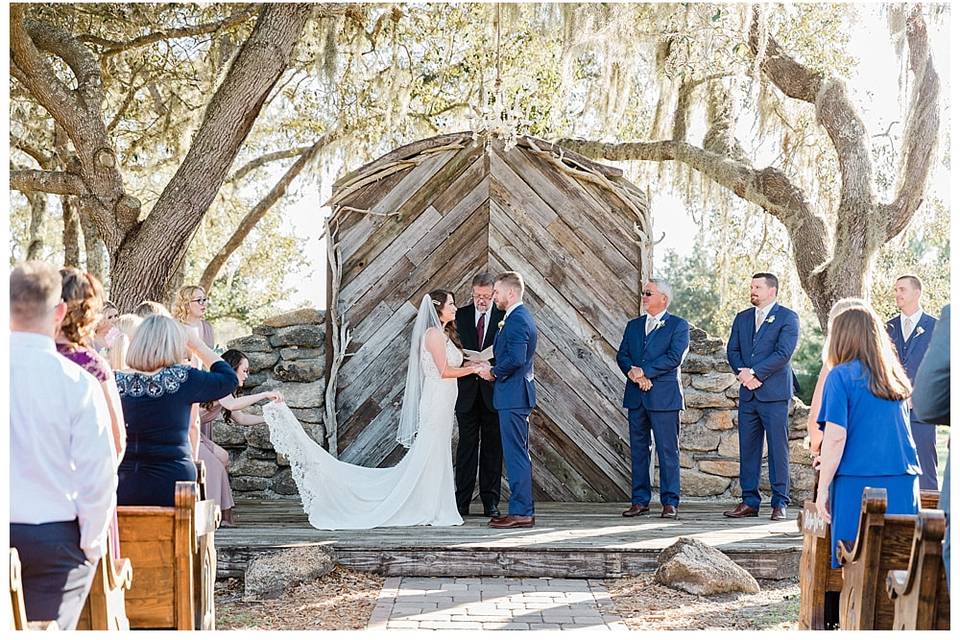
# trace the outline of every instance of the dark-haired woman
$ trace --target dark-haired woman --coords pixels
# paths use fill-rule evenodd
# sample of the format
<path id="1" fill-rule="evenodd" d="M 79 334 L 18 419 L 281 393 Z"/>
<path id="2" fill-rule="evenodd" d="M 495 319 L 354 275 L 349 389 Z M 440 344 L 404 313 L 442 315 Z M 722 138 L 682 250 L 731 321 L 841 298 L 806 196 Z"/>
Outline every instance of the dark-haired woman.
<path id="1" fill-rule="evenodd" d="M 236 391 L 219 400 L 204 405 L 201 420 L 199 458 L 205 463 L 207 495 L 220 506 L 222 515 L 222 526 L 232 526 L 234 502 L 228 476 L 229 453 L 213 441 L 213 422 L 222 414 L 226 422 L 247 426 L 261 424 L 265 421 L 261 416 L 241 411 L 263 400 L 283 401 L 282 393 L 275 391 L 270 391 L 238 397 Z M 242 387 L 249 374 L 249 361 L 246 355 L 238 350 L 232 349 L 222 353 L 221 358 L 235 370 L 238 378 L 237 390 Z"/>
<path id="2" fill-rule="evenodd" d="M 851 544 L 856 537 L 863 492 L 866 487 L 886 489 L 888 514 L 916 514 L 919 507 L 919 476 L 921 472 L 916 447 L 911 435 L 907 399 L 912 391 L 908 377 L 893 351 L 882 322 L 874 311 L 867 307 L 853 307 L 840 312 L 832 322 L 827 364 L 832 368 L 826 378 L 818 421 L 824 432 L 821 450 L 817 508 L 832 530 L 831 550 L 836 550 L 839 539 Z M 840 566 L 834 551 L 833 567 Z"/>

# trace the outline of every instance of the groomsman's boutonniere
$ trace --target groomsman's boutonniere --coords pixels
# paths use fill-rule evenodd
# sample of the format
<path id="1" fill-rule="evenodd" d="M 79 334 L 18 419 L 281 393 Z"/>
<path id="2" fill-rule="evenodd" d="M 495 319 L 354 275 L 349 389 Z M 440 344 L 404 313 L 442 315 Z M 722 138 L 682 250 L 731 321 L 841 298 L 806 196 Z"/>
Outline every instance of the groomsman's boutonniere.
<path id="1" fill-rule="evenodd" d="M 657 321 L 656 326 L 655 324 L 654 330 L 664 327 L 666 324 L 665 320 L 661 319 L 662 320 Z"/>
<path id="2" fill-rule="evenodd" d="M 775 321 L 775 316 L 769 316 L 765 321 L 766 323 L 771 324 Z"/>
<path id="3" fill-rule="evenodd" d="M 497 325 L 498 329 L 499 330 L 503 329 L 503 328 L 505 324 L 505 320 L 501 320 Z"/>
<path id="4" fill-rule="evenodd" d="M 915 331 L 916 335 L 919 336 L 923 334 L 925 332 L 922 326 L 917 326 L 916 330 Z"/>

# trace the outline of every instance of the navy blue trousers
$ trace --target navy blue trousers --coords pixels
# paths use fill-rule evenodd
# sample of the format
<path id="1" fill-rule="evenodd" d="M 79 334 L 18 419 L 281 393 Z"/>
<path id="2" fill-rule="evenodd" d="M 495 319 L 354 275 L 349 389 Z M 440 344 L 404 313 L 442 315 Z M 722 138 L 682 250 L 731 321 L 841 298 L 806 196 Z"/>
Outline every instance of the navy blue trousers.
<path id="1" fill-rule="evenodd" d="M 769 476 L 772 492 L 771 507 L 786 507 L 790 502 L 789 493 L 788 401 L 764 402 L 752 399 L 745 401 L 741 400 L 738 411 L 738 423 L 740 466 L 740 483 L 742 491 L 742 501 L 752 508 L 758 509 L 761 501 L 759 486 L 764 439 L 767 441 Z"/>
<path id="2" fill-rule="evenodd" d="M 629 409 L 628 414 L 631 450 L 632 478 L 631 504 L 648 505 L 651 499 L 651 488 L 649 471 L 652 446 L 651 434 L 656 447 L 659 464 L 660 484 L 660 502 L 662 506 L 678 506 L 680 490 L 679 433 L 680 426 L 679 411 L 649 411 L 642 407 L 637 409 Z"/>
<path id="3" fill-rule="evenodd" d="M 508 515 L 529 516 L 534 515 L 534 504 L 532 490 L 532 467 L 528 447 L 529 417 L 530 409 L 508 409 L 498 411 L 504 465 L 511 493 L 508 503 Z"/>
<path id="4" fill-rule="evenodd" d="M 936 426 L 915 420 L 911 420 L 911 431 L 917 448 L 918 456 L 922 471 L 920 478 L 920 490 L 938 490 L 936 436 Z"/>
<path id="5" fill-rule="evenodd" d="M 80 547 L 80 535 L 78 521 L 56 522 L 36 525 L 10 523 L 10 546 L 17 549 L 21 564 L 25 606 L 27 619 L 31 621 L 46 621 L 55 620 L 61 630 L 74 630 L 87 597 L 92 586 L 96 567 L 89 563 Z"/>

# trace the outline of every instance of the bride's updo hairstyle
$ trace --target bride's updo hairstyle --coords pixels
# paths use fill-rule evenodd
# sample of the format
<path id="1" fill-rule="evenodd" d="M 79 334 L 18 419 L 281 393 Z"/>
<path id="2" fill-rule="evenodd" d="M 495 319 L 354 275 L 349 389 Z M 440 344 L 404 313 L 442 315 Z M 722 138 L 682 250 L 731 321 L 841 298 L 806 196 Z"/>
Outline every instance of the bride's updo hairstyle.
<path id="1" fill-rule="evenodd" d="M 447 301 L 448 297 L 455 301 L 455 297 L 452 291 L 441 289 L 437 289 L 432 291 L 428 294 L 433 302 L 435 309 L 439 315 L 440 310 Z M 455 322 L 452 321 L 444 327 L 444 331 L 456 347 L 462 351 L 463 348 L 455 327 Z"/>

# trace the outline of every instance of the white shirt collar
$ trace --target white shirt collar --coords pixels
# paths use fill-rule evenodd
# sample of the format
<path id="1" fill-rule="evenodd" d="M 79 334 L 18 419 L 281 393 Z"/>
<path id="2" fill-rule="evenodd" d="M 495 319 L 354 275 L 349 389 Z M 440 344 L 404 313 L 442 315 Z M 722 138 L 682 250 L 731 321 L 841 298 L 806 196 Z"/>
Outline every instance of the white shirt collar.
<path id="1" fill-rule="evenodd" d="M 522 301 L 519 301 L 512 305 L 513 306 L 508 307 L 505 313 L 504 320 L 510 315 L 510 313 L 523 304 Z"/>
<path id="2" fill-rule="evenodd" d="M 493 306 L 492 302 L 491 305 L 487 308 L 486 312 L 481 313 L 475 306 L 474 321 L 474 326 L 478 323 L 481 316 L 483 316 L 485 320 L 485 327 L 489 325 L 489 321 Z"/>
<path id="3" fill-rule="evenodd" d="M 761 314 L 765 318 L 769 313 L 772 308 L 778 301 L 774 300 L 765 306 L 756 308 L 755 314 L 757 313 Z"/>
<path id="4" fill-rule="evenodd" d="M 911 335 L 921 320 L 923 313 L 922 307 L 918 307 L 918 310 L 912 315 L 908 316 L 901 312 L 900 316 L 901 332 L 905 339 L 909 337 L 906 333 L 905 328 L 905 324 L 908 319 L 911 321 Z"/>
<path id="5" fill-rule="evenodd" d="M 667 310 L 666 308 L 657 314 L 653 316 L 647 314 L 647 322 L 651 322 L 651 319 L 656 320 L 657 322 L 661 321 Z"/>

